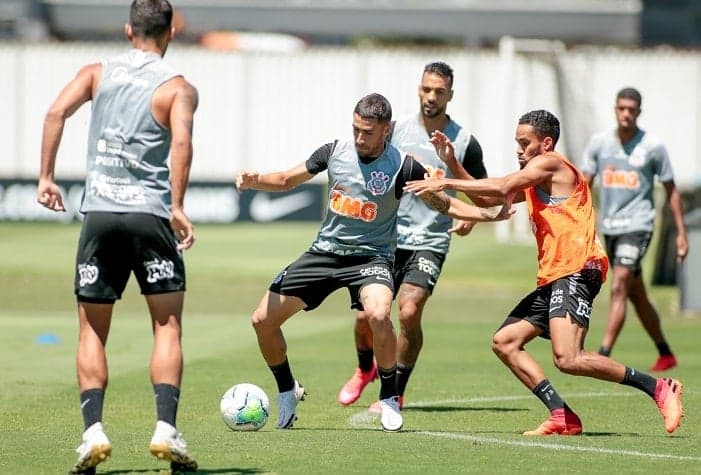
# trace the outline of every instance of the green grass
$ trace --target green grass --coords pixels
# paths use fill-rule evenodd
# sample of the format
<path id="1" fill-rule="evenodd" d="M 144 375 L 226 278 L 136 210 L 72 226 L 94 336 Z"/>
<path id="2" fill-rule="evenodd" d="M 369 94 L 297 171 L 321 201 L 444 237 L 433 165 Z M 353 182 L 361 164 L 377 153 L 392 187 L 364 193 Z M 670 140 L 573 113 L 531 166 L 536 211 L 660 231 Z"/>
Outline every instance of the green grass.
<path id="1" fill-rule="evenodd" d="M 529 346 L 555 386 L 585 422 L 583 437 L 524 438 L 519 432 L 536 427 L 546 416 L 546 410 L 494 357 L 490 349 L 491 335 L 517 300 L 535 284 L 535 251 L 532 246 L 497 244 L 488 225 L 479 225 L 470 237 L 455 240 L 441 280 L 425 312 L 425 345 L 407 394 L 404 431 L 397 434 L 384 434 L 364 410 L 377 396 L 378 384 L 371 385 L 356 405 L 345 409 L 336 402 L 337 392 L 355 368 L 352 331 L 353 318 L 345 290 L 333 295 L 317 310 L 295 316 L 284 326 L 294 373 L 310 393 L 299 409 L 299 419 L 292 431 L 274 430 L 276 386 L 259 353 L 248 315 L 275 274 L 305 250 L 317 232 L 314 224 L 199 226 L 196 246 L 186 254 L 189 286 L 184 323 L 185 371 L 178 424 L 205 474 L 300 473 L 700 473 L 700 454 L 701 352 L 698 343 L 701 319 L 679 316 L 677 289 L 654 287 L 650 292 L 663 318 L 665 331 L 682 364 L 671 373 L 685 382 L 686 417 L 677 433 L 668 436 L 652 400 L 625 386 L 559 374 L 552 366 L 548 342 L 539 340 Z M 0 235 L 0 474 L 63 474 L 72 465 L 82 429 L 74 367 L 77 325 L 72 290 L 73 262 L 79 227 L 75 225 L 2 223 Z M 98 474 L 158 473 L 166 467 L 148 455 L 147 446 L 153 429 L 155 409 L 148 375 L 151 335 L 145 305 L 132 281 L 115 310 L 108 349 L 110 380 L 103 419 L 114 448 L 112 457 L 99 467 Z M 258 384 L 272 397 L 272 420 L 258 433 L 236 433 L 227 429 L 218 415 L 219 396 L 231 385 L 246 381 Z M 654 348 L 632 315 L 613 355 L 630 366 L 645 370 L 655 358 Z M 595 349 L 601 337 L 608 299 L 606 286 L 596 304 L 587 348 Z M 45 333 L 59 338 L 56 344 L 39 344 L 36 339 Z"/>

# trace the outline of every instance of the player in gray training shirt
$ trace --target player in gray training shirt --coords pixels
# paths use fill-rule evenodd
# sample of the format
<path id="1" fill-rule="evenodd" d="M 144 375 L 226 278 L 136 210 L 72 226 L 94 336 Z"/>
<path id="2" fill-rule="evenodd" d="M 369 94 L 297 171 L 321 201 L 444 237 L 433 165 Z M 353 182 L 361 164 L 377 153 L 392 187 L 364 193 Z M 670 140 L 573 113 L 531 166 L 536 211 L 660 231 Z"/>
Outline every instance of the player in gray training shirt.
<path id="1" fill-rule="evenodd" d="M 438 280 L 450 243 L 451 233 L 468 234 L 475 222 L 460 221 L 453 226 L 453 220 L 426 205 L 420 198 L 412 194 L 406 194 L 402 197 L 398 213 L 398 234 L 394 273 L 395 290 L 399 311 L 399 331 L 397 337 L 397 381 L 401 407 L 406 386 L 423 344 L 421 320 L 424 307 Z M 486 177 L 481 148 L 476 139 L 446 114 L 447 105 L 453 95 L 453 70 L 447 63 L 433 62 L 425 65 L 418 89 L 420 111 L 394 124 L 391 137 L 392 144 L 412 156 L 423 165 L 432 177 L 453 177 L 466 178 L 470 175 L 476 178 Z M 357 312 L 354 332 L 358 367 L 339 393 L 338 400 L 343 406 L 352 404 L 360 397 L 365 386 L 378 377 L 372 346 L 373 335 L 364 312 Z M 437 130 L 443 132 L 453 144 L 456 159 L 448 163 L 443 162 L 430 141 L 432 133 Z M 373 412 L 380 412 L 376 401 L 369 409 Z"/>
<path id="2" fill-rule="evenodd" d="M 183 208 L 192 157 L 192 128 L 198 97 L 196 89 L 162 60 L 173 35 L 173 8 L 167 0 L 133 0 L 125 33 L 133 48 L 101 63 L 86 65 L 65 87 L 47 113 L 43 132 L 40 175 L 37 193 L 38 203 L 54 211 L 64 211 L 62 195 L 54 180 L 54 165 L 65 121 L 86 102 L 93 101 L 87 147 L 87 170 L 81 212 L 85 213 L 76 258 L 75 289 L 79 318 L 77 370 L 81 407 L 85 429 L 71 473 L 95 474 L 95 466 L 111 455 L 111 445 L 102 425 L 103 402 L 108 379 L 106 347 L 115 300 L 119 300 L 132 271 L 148 304 L 154 341 L 150 367 L 150 375 L 156 402 L 156 424 L 148 450 L 158 459 L 170 461 L 172 472 L 195 472 L 197 465 L 175 425 L 183 367 L 181 324 L 186 280 L 182 252 L 194 243 L 193 227 Z"/>
<path id="3" fill-rule="evenodd" d="M 252 189 L 267 191 L 282 191 L 294 188 L 321 172 L 328 170 L 328 209 L 320 230 L 310 249 L 287 267 L 275 278 L 251 316 L 261 352 L 275 379 L 279 390 L 277 429 L 289 429 L 295 423 L 297 404 L 305 395 L 305 389 L 292 375 L 287 356 L 287 347 L 281 328 L 285 321 L 301 310 L 309 311 L 319 306 L 328 295 L 339 288 L 348 288 L 353 308 L 365 310 L 375 337 L 374 349 L 381 381 L 379 396 L 381 409 L 381 426 L 386 431 L 399 431 L 403 424 L 398 399 L 396 381 L 396 337 L 389 317 L 394 287 L 391 270 L 396 237 L 397 212 L 405 183 L 412 179 L 422 180 L 427 170 L 417 161 L 387 142 L 391 121 L 391 105 L 381 94 L 371 94 L 358 101 L 353 114 L 353 138 L 324 144 L 308 160 L 289 170 L 261 175 L 255 172 L 244 171 L 237 176 L 236 185 L 239 190 Z M 486 221 L 505 219 L 510 215 L 507 204 L 497 213 L 464 203 L 442 192 L 428 194 L 424 200 L 429 206 L 456 218 Z"/>
<path id="4" fill-rule="evenodd" d="M 674 181 L 672 169 L 665 146 L 658 139 L 637 126 L 637 119 L 641 111 L 641 95 L 635 88 L 625 88 L 617 93 L 615 108 L 617 129 L 596 134 L 592 137 L 583 154 L 581 169 L 591 186 L 595 177 L 599 175 L 599 208 L 600 232 L 605 237 L 607 251 L 613 270 L 610 305 L 607 327 L 599 350 L 600 354 L 609 355 L 622 329 L 626 316 L 627 299 L 632 302 L 637 315 L 646 331 L 657 346 L 659 357 L 650 370 L 663 371 L 675 367 L 677 362 L 662 332 L 659 315 L 648 298 L 641 270 L 641 264 L 654 230 L 655 208 L 653 197 L 656 176 L 663 185 L 666 192 L 666 201 L 673 217 L 677 232 L 676 243 L 678 263 L 684 260 L 688 251 L 687 233 L 683 218 L 681 198 Z"/>

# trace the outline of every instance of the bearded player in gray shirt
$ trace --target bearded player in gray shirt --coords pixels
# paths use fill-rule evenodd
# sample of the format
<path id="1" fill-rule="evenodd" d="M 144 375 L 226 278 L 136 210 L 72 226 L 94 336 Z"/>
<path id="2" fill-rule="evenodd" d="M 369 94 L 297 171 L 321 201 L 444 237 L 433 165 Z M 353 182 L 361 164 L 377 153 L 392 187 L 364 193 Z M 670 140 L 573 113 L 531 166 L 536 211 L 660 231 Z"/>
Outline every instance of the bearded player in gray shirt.
<path id="1" fill-rule="evenodd" d="M 624 88 L 617 93 L 615 108 L 617 126 L 615 130 L 594 134 L 584 152 L 580 168 L 591 186 L 595 176 L 599 174 L 599 208 L 600 232 L 604 235 L 608 255 L 613 268 L 610 305 L 607 327 L 598 352 L 608 357 L 619 335 L 625 321 L 627 300 L 632 302 L 637 315 L 646 331 L 657 346 L 659 356 L 650 371 L 664 371 L 675 367 L 677 362 L 662 332 L 659 315 L 648 298 L 641 271 L 641 264 L 652 236 L 655 214 L 653 194 L 655 176 L 663 183 L 666 193 L 666 200 L 673 217 L 677 233 L 676 241 L 677 261 L 681 263 L 688 253 L 687 233 L 684 221 L 680 194 L 675 185 L 672 169 L 665 146 L 658 139 L 637 126 L 637 119 L 640 114 L 642 97 L 636 89 Z"/>

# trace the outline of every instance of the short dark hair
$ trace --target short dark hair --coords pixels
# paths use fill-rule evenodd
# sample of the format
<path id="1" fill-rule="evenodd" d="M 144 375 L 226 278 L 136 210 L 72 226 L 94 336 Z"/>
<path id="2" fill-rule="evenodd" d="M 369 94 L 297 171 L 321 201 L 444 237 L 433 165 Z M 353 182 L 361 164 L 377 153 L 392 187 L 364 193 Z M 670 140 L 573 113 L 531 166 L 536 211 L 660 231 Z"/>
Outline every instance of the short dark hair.
<path id="1" fill-rule="evenodd" d="M 540 137 L 551 137 L 553 140 L 553 146 L 557 143 L 560 133 L 560 123 L 556 116 L 545 110 L 535 110 L 527 113 L 520 117 L 518 124 L 520 125 L 525 124 L 532 126 L 536 134 Z"/>
<path id="2" fill-rule="evenodd" d="M 450 87 L 452 88 L 454 77 L 453 70 L 447 63 L 443 62 L 432 62 L 427 64 L 424 68 L 424 73 L 432 73 L 437 74 L 449 80 Z"/>
<path id="3" fill-rule="evenodd" d="M 617 93 L 616 98 L 617 102 L 620 99 L 627 99 L 634 100 L 638 105 L 640 109 L 642 101 L 642 97 L 640 93 L 637 89 L 631 87 L 627 87 L 622 89 Z"/>
<path id="4" fill-rule="evenodd" d="M 354 112 L 364 119 L 375 119 L 379 122 L 390 122 L 392 118 L 392 110 L 389 102 L 383 95 L 376 93 L 372 93 L 359 100 L 355 107 Z"/>
<path id="5" fill-rule="evenodd" d="M 133 0 L 130 9 L 130 24 L 134 35 L 138 37 L 149 38 L 155 38 L 159 37 L 170 29 L 172 23 L 173 13 L 173 9 L 168 0 Z"/>

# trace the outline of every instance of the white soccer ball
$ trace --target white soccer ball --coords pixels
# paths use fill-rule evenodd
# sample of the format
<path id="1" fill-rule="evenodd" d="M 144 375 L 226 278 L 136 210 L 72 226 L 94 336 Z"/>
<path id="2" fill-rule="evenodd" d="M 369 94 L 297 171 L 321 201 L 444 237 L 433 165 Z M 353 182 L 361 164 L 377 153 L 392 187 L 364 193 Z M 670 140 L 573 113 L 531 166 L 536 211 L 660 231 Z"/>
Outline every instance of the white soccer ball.
<path id="1" fill-rule="evenodd" d="M 264 391 L 256 385 L 249 383 L 240 383 L 229 388 L 223 395 L 220 402 L 220 413 L 226 425 L 233 430 L 238 431 L 254 431 L 258 430 L 264 426 L 268 420 L 270 407 L 268 397 Z"/>

